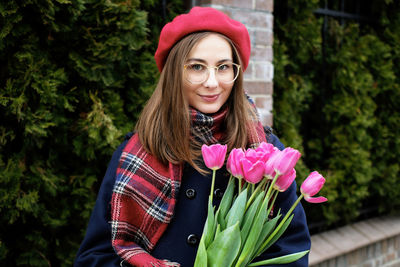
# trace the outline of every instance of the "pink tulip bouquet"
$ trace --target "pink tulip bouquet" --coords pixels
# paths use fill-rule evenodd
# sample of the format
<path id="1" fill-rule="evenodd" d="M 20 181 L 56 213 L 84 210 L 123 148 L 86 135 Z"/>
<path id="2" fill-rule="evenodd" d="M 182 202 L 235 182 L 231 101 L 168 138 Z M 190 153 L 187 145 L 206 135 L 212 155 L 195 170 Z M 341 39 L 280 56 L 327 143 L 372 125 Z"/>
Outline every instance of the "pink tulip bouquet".
<path id="1" fill-rule="evenodd" d="M 299 151 L 292 148 L 287 148 L 281 151 L 276 148 L 271 144 L 263 142 L 258 148 L 245 150 L 239 149 L 233 149 L 230 153 L 225 166 L 231 175 L 227 188 L 216 211 L 212 204 L 216 171 L 224 165 L 227 149 L 226 145 L 215 144 L 210 146 L 202 145 L 202 153 L 205 165 L 213 171 L 211 188 L 209 197 L 207 218 L 197 253 L 194 266 L 198 267 L 213 266 L 218 267 L 222 266 L 227 267 L 258 266 L 272 264 L 284 264 L 293 262 L 306 255 L 309 251 L 302 251 L 292 254 L 257 262 L 253 262 L 255 258 L 267 250 L 282 235 L 289 225 L 294 215 L 292 213 L 302 198 L 311 203 L 320 203 L 328 200 L 324 197 L 314 197 L 321 189 L 325 181 L 324 177 L 314 170 L 301 185 L 301 194 L 284 217 L 278 212 L 277 216 L 270 218 L 273 205 L 278 194 L 288 189 L 296 177 L 296 172 L 294 168 L 301 155 Z M 235 192 L 235 183 L 237 183 L 238 192 Z"/>

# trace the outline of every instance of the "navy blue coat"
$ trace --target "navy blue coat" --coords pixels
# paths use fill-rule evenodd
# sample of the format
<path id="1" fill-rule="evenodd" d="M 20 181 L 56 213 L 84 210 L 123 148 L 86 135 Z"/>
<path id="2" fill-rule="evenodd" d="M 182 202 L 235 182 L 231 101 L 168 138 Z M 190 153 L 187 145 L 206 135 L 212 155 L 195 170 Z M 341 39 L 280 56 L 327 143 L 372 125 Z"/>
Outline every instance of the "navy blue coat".
<path id="1" fill-rule="evenodd" d="M 191 167 L 186 165 L 184 172 L 173 219 L 151 254 L 157 258 L 178 262 L 184 267 L 192 266 L 196 254 L 198 242 L 202 232 L 207 213 L 207 204 L 211 181 L 211 176 L 204 177 Z M 75 267 L 114 266 L 122 266 L 120 257 L 114 251 L 111 244 L 110 209 L 110 203 L 118 162 L 123 149 L 132 134 L 128 134 L 125 140 L 117 149 L 113 155 L 100 188 L 94 209 L 91 216 L 84 239 L 78 251 L 74 265 Z M 300 203 L 294 211 L 294 218 L 282 237 L 258 259 L 265 259 L 284 255 L 310 249 L 311 244 L 305 214 Z M 279 207 L 284 215 L 288 211 L 297 198 L 295 181 L 288 190 L 279 194 L 275 204 L 275 212 Z M 229 177 L 226 171 L 218 170 L 216 178 L 214 197 L 214 204 L 218 205 L 227 184 Z M 293 263 L 279 266 L 303 267 L 308 266 L 308 255 Z M 267 135 L 268 141 L 280 149 L 285 147 L 274 134 Z"/>

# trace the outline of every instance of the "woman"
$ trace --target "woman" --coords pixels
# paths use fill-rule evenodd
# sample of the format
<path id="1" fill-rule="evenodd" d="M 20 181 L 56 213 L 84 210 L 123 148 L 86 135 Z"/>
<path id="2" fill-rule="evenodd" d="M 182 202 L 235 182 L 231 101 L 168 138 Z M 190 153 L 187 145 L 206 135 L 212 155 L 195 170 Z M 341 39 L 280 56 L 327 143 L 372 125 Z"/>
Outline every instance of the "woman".
<path id="1" fill-rule="evenodd" d="M 161 74 L 157 87 L 144 109 L 136 126 L 136 134 L 130 134 L 114 154 L 100 189 L 96 205 L 91 217 L 85 238 L 77 254 L 74 266 L 192 266 L 206 217 L 211 178 L 202 161 L 200 148 L 202 144 L 226 143 L 229 149 L 255 147 L 262 141 L 268 141 L 283 150 L 283 146 L 269 130 L 265 131 L 257 117 L 254 105 L 245 94 L 243 87 L 243 72 L 248 65 L 250 54 L 250 41 L 248 32 L 244 25 L 230 18 L 223 13 L 212 8 L 195 7 L 188 13 L 177 17 L 163 28 L 155 56 L 156 62 Z M 261 258 L 268 258 L 310 249 L 310 240 L 303 209 L 299 204 L 294 212 L 294 219 L 285 233 Z M 295 182 L 290 189 L 279 195 L 275 205 L 285 213 L 297 198 Z M 226 169 L 222 168 L 217 174 L 214 205 L 218 205 L 228 180 Z M 308 257 L 304 257 L 290 266 L 308 266 Z"/>

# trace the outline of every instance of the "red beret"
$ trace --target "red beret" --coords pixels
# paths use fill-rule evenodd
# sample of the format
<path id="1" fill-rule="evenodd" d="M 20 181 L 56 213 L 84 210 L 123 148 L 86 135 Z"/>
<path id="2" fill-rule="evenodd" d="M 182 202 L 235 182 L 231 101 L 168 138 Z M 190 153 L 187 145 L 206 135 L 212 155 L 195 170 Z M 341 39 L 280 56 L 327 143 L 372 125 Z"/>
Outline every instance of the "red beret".
<path id="1" fill-rule="evenodd" d="M 249 34 L 246 27 L 241 23 L 228 17 L 226 14 L 213 8 L 207 7 L 193 7 L 188 14 L 183 14 L 174 18 L 172 22 L 166 24 L 163 28 L 160 35 L 158 47 L 154 55 L 159 71 L 161 72 L 164 66 L 165 62 L 170 50 L 174 45 L 176 43 L 185 36 L 193 32 L 206 31 L 218 32 L 226 36 L 232 40 L 239 52 L 243 66 L 243 71 L 247 68 L 249 60 L 251 49 Z"/>

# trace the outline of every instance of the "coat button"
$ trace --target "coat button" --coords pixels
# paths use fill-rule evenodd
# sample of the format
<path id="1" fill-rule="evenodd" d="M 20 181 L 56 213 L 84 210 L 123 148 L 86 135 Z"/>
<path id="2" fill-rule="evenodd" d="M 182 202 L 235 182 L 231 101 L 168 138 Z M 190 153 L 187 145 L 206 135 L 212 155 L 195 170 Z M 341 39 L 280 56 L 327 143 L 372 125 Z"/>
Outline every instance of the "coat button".
<path id="1" fill-rule="evenodd" d="M 218 188 L 216 190 L 215 188 L 214 195 L 218 198 L 222 198 L 224 194 L 223 190 L 222 190 Z"/>
<path id="2" fill-rule="evenodd" d="M 194 246 L 198 244 L 199 240 L 198 236 L 194 234 L 190 234 L 187 238 L 187 243 L 192 246 Z"/>
<path id="3" fill-rule="evenodd" d="M 193 189 L 187 189 L 186 191 L 186 195 L 188 199 L 193 199 L 195 197 L 196 193 L 197 192 Z"/>

